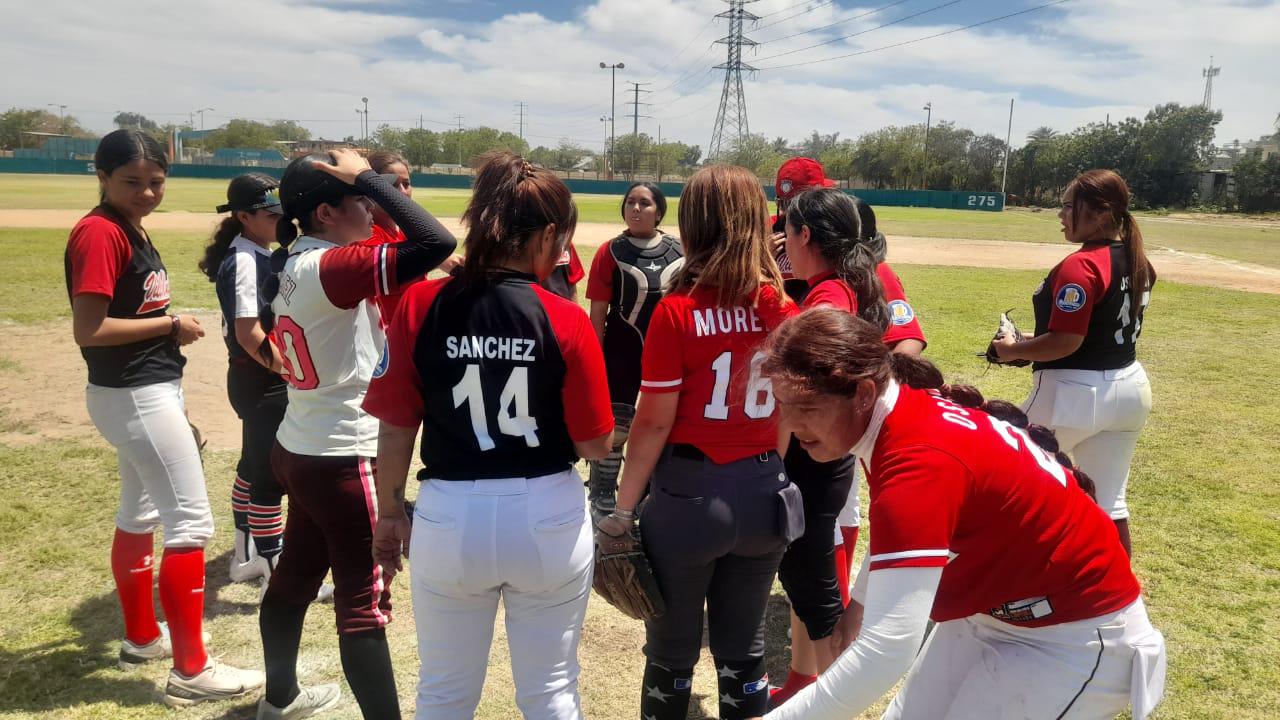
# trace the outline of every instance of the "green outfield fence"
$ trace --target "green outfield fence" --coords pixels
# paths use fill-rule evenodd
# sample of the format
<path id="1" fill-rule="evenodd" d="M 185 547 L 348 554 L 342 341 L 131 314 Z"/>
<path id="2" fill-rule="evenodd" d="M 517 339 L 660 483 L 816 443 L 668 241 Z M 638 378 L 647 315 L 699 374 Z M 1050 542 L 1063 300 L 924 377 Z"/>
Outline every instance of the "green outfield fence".
<path id="1" fill-rule="evenodd" d="M 858 189 L 844 189 L 874 206 L 902 206 L 999 212 L 1004 209 L 1004 194 L 997 192 Z M 61 160 L 45 158 L 14 157 L 0 159 L 0 173 L 20 173 L 84 175 L 93 172 L 92 162 L 84 160 Z M 170 176 L 213 179 L 229 179 L 249 171 L 259 172 L 279 178 L 282 168 L 175 164 L 170 168 Z M 627 180 L 611 180 L 566 179 L 565 183 L 572 192 L 586 194 L 621 195 L 631 184 Z M 471 183 L 471 175 L 458 175 L 414 173 L 411 179 L 414 187 L 468 189 Z M 665 182 L 659 184 L 663 192 L 670 197 L 679 197 L 684 184 Z M 774 199 L 773 186 L 765 185 L 765 191 L 770 200 Z"/>

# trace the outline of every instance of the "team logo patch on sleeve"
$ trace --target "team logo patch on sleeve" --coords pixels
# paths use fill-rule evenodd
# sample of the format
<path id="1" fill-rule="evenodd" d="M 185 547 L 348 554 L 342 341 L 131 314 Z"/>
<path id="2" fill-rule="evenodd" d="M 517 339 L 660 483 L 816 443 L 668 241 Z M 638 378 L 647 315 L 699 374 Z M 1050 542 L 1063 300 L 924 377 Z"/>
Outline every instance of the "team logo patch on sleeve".
<path id="1" fill-rule="evenodd" d="M 1065 312 L 1071 313 L 1079 310 L 1085 305 L 1087 298 L 1086 292 L 1080 285 L 1073 283 L 1069 283 L 1060 288 L 1057 294 L 1055 302 L 1057 308 Z"/>
<path id="2" fill-rule="evenodd" d="M 914 311 L 908 303 L 902 300 L 893 300 L 888 305 L 890 311 L 892 324 L 899 326 L 905 325 L 913 321 L 915 317 Z"/>
<path id="3" fill-rule="evenodd" d="M 389 344 L 385 344 L 380 358 L 372 373 L 372 378 L 381 378 L 386 372 L 389 365 Z"/>
<path id="4" fill-rule="evenodd" d="M 768 677 L 766 676 L 756 681 L 745 683 L 743 686 L 743 692 L 747 695 L 753 694 L 768 689 Z"/>

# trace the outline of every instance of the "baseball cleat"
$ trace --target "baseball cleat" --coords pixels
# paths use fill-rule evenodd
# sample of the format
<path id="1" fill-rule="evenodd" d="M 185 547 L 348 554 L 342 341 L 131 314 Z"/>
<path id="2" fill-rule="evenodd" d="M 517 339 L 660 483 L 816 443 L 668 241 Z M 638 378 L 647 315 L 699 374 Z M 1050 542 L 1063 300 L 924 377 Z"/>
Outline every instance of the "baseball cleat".
<path id="1" fill-rule="evenodd" d="M 148 662 L 172 657 L 172 648 L 168 626 L 166 622 L 159 622 L 161 636 L 149 643 L 142 645 L 135 644 L 127 639 L 123 640 L 119 653 L 118 667 L 122 670 L 129 670 Z M 202 634 L 203 641 L 207 646 L 211 641 L 211 635 L 205 630 Z"/>
<path id="2" fill-rule="evenodd" d="M 286 708 L 278 708 L 268 702 L 265 697 L 259 701 L 256 720 L 295 720 L 313 716 L 336 706 L 341 697 L 338 684 L 326 684 L 308 688 L 302 687 L 297 697 Z"/>
<path id="3" fill-rule="evenodd" d="M 183 676 L 175 670 L 171 670 L 165 688 L 163 702 L 170 707 L 185 707 L 208 701 L 215 701 L 236 698 L 257 690 L 265 684 L 265 677 L 262 672 L 253 670 L 244 670 L 220 663 L 210 658 L 201 672 L 189 678 Z"/>

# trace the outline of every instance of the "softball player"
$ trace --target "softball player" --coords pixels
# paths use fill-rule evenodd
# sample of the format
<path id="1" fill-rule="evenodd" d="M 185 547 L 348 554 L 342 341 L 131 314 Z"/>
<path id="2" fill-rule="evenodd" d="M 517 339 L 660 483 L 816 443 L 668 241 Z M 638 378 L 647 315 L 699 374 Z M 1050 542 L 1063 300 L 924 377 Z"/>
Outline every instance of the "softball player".
<path id="1" fill-rule="evenodd" d="M 388 574 L 400 570 L 400 553 L 409 550 L 420 663 L 416 716 L 421 720 L 470 719 L 480 701 L 499 599 L 504 604 L 517 704 L 525 719 L 580 719 L 577 648 L 591 585 L 592 543 L 580 480 L 572 465 L 578 457 L 601 459 L 610 448 L 613 425 L 602 354 L 583 309 L 537 285 L 552 273 L 576 225 L 576 210 L 567 187 L 553 174 L 511 153 L 493 153 L 479 169 L 464 222 L 469 227 L 463 276 L 432 281 L 411 288 L 388 336 L 388 352 L 365 400 L 365 407 L 382 420 L 379 448 L 380 514 L 374 551 Z M 421 487 L 412 524 L 399 511 L 418 425 L 423 425 Z"/>
<path id="2" fill-rule="evenodd" d="M 1125 493 L 1134 450 L 1151 408 L 1151 391 L 1145 371 L 1136 358 L 1136 345 L 1156 275 L 1144 252 L 1141 232 L 1129 209 L 1130 192 L 1124 180 L 1112 170 L 1092 170 L 1078 176 L 1066 190 L 1059 217 L 1065 238 L 1082 246 L 1057 265 L 1032 295 L 1036 335 L 1024 340 L 1008 337 L 995 342 L 1000 358 L 1033 360 L 1034 388 L 1023 409 L 1032 420 L 1055 430 L 1062 448 L 1096 482 L 1098 502 L 1115 522 L 1126 551 L 1132 553 Z"/>
<path id="3" fill-rule="evenodd" d="M 773 381 L 782 422 L 816 460 L 834 459 L 852 451 L 867 464 L 872 526 L 865 618 L 856 641 L 820 678 L 767 717 L 771 720 L 850 718 L 859 714 L 911 668 L 885 719 L 1112 718 L 1132 703 L 1134 718 L 1146 718 L 1162 696 L 1165 667 L 1164 638 L 1150 625 L 1137 582 L 1113 524 L 1081 487 L 1074 475 L 1031 438 L 1040 431 L 1020 426 L 952 400 L 953 391 L 929 362 L 888 350 L 879 329 L 839 310 L 818 308 L 785 323 L 770 339 L 762 369 Z M 991 408 L 972 388 L 966 388 L 967 404 Z M 929 617 L 938 623 L 923 649 L 919 648 Z"/>
<path id="4" fill-rule="evenodd" d="M 576 286 L 586 275 L 585 271 L 574 246 L 571 241 L 561 254 L 552 273 L 546 278 L 541 281 L 543 287 L 566 299 L 576 300 L 577 294 Z"/>
<path id="5" fill-rule="evenodd" d="M 125 633 L 119 656 L 122 667 L 172 656 L 174 664 L 164 690 L 164 702 L 173 707 L 240 696 L 262 686 L 262 673 L 236 669 L 208 658 L 203 631 L 204 548 L 214 529 L 198 448 L 186 419 L 181 384 L 185 360 L 179 348 L 205 335 L 195 317 L 169 314 L 170 288 L 165 265 L 141 223 L 163 200 L 168 163 L 160 143 L 142 132 L 121 129 L 104 136 L 95 153 L 95 166 L 101 190 L 101 203 L 75 225 L 69 236 L 64 261 L 65 279 L 73 317 L 73 334 L 88 367 L 87 408 L 96 428 L 118 453 L 122 492 L 111 553 L 111 567 L 124 617 Z M 160 601 L 169 623 L 167 628 L 155 620 L 153 590 L 153 531 L 162 526 L 164 537 L 159 583 Z"/>
<path id="6" fill-rule="evenodd" d="M 639 519 L 645 546 L 666 604 L 665 614 L 647 622 L 641 715 L 659 720 L 683 719 L 687 715 L 693 669 L 700 654 L 705 605 L 710 633 L 710 648 L 718 670 L 721 718 L 745 718 L 763 713 L 768 699 L 763 643 L 764 615 L 772 583 L 785 546 L 804 532 L 800 491 L 787 480 L 778 451 L 778 432 L 771 386 L 759 373 L 758 347 L 768 331 L 797 308 L 784 295 L 780 274 L 769 250 L 766 200 L 754 175 L 742 168 L 715 164 L 696 173 L 683 189 L 678 220 L 687 258 L 651 318 L 643 353 L 641 391 L 630 435 L 616 510 L 597 525 L 600 533 L 616 537 L 630 530 L 646 485 L 651 487 Z"/>
<path id="7" fill-rule="evenodd" d="M 229 573 L 233 583 L 267 577 L 279 551 L 283 525 L 281 502 L 282 492 L 270 468 L 270 449 L 287 402 L 286 384 L 279 374 L 282 368 L 277 350 L 268 339 L 257 316 L 265 305 L 258 290 L 270 272 L 270 244 L 274 242 L 280 213 L 276 179 L 253 172 L 233 179 L 227 189 L 227 203 L 216 208 L 218 212 L 231 212 L 218 227 L 198 267 L 214 284 L 222 315 L 222 335 L 228 351 L 227 393 L 230 403 L 242 422 L 242 444 L 232 491 L 232 505 L 236 536 Z"/>
<path id="8" fill-rule="evenodd" d="M 830 462 L 815 462 L 792 436 L 785 460 L 788 477 L 800 488 L 805 500 L 805 534 L 786 550 L 778 574 L 791 602 L 793 613 L 791 668 L 784 686 L 771 693 L 771 705 L 780 705 L 832 663 L 841 649 L 821 640 L 830 638 L 848 602 L 849 568 L 845 553 L 852 553 L 856 536 L 847 544 L 837 527 L 837 517 L 843 507 L 853 505 L 853 533 L 858 527 L 854 456 L 849 455 Z M 855 314 L 881 328 L 889 327 L 888 312 L 875 269 L 876 259 L 864 243 L 860 219 L 854 199 L 835 188 L 810 188 L 791 197 L 785 221 L 786 252 L 796 276 L 807 282 L 804 307 L 827 305 Z"/>
<path id="9" fill-rule="evenodd" d="M 683 264 L 683 249 L 678 238 L 660 231 L 659 227 L 667 208 L 666 198 L 657 184 L 637 181 L 626 191 L 620 212 L 628 229 L 597 252 L 593 261 L 587 288 L 592 325 L 603 347 L 611 402 L 633 408 L 640 388 L 642 351 L 649 320 L 671 278 Z M 617 479 L 622 457 L 620 446 L 602 460 L 592 463 L 588 488 L 593 511 L 602 517 L 614 510 Z"/>
<path id="10" fill-rule="evenodd" d="M 267 671 L 266 694 L 259 706 L 259 718 L 302 717 L 337 703 L 338 689 L 333 685 L 301 689 L 296 680 L 297 655 L 305 614 L 327 572 L 332 568 L 339 646 L 344 673 L 365 718 L 399 718 L 399 708 L 385 632 L 390 616 L 390 594 L 370 550 L 376 514 L 374 478 L 377 421 L 360 407 L 385 343 L 374 298 L 396 292 L 401 284 L 420 277 L 450 255 L 457 243 L 441 224 L 401 193 L 354 151 L 338 150 L 331 155 L 296 158 L 284 171 L 280 191 L 284 219 L 279 225 L 280 248 L 271 258 L 276 274 L 268 278 L 263 293 L 271 303 L 263 318 L 282 354 L 290 400 L 271 454 L 272 467 L 290 499 L 283 549 L 261 605 L 260 622 Z M 363 243 L 371 233 L 370 199 L 386 210 L 405 231 L 406 241 L 374 246 Z M 296 237 L 295 220 L 305 235 Z"/>
<path id="11" fill-rule="evenodd" d="M 374 172 L 394 177 L 394 187 L 411 200 L 413 192 L 408 162 L 399 154 L 388 151 L 378 151 L 370 154 L 367 159 Z M 372 205 L 371 210 L 373 220 L 372 233 L 366 244 L 375 245 L 388 244 L 406 240 L 404 234 L 390 215 L 378 205 Z M 374 300 L 379 309 L 384 330 L 389 326 L 402 296 L 412 281 L 402 286 L 398 292 L 378 296 Z M 458 255 L 453 255 L 438 266 L 439 270 L 448 273 L 461 264 L 462 258 Z"/>

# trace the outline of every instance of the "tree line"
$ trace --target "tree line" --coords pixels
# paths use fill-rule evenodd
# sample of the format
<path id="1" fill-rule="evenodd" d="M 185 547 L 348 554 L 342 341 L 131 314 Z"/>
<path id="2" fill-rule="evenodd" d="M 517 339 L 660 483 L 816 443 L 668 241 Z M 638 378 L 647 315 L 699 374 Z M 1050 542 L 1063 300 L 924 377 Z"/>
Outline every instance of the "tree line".
<path id="1" fill-rule="evenodd" d="M 1028 135 L 1024 144 L 1008 153 L 1007 189 L 1011 204 L 1053 205 L 1069 181 L 1083 170 L 1097 167 L 1114 168 L 1128 180 L 1138 207 L 1179 207 L 1211 203 L 1223 209 L 1252 212 L 1280 210 L 1280 153 L 1265 159 L 1255 152 L 1238 159 L 1234 168 L 1235 191 L 1226 197 L 1198 198 L 1201 173 L 1214 155 L 1213 137 L 1222 113 L 1201 107 L 1171 103 L 1155 107 L 1143 117 L 1089 124 L 1064 133 L 1042 126 Z M 742 165 L 768 181 L 787 158 L 800 155 L 820 159 L 829 176 L 856 187 L 946 190 L 1000 191 L 1006 152 L 1005 140 L 942 120 L 928 129 L 922 124 L 884 127 L 853 139 L 816 131 L 797 142 L 758 134 L 742 137 L 718 161 Z M 507 149 L 555 170 L 591 169 L 631 178 L 639 175 L 674 179 L 689 176 L 704 160 L 701 147 L 674 141 L 659 142 L 644 132 L 617 137 L 611 151 L 597 152 L 566 139 L 552 147 L 532 146 L 517 134 L 484 126 L 441 131 L 381 125 L 364 144 L 401 153 L 413 166 L 450 165 L 473 166 L 484 152 Z M 221 148 L 270 148 L 280 141 L 307 141 L 312 134 L 296 122 L 234 119 L 199 141 L 186 143 L 209 153 Z M 92 138 L 75 117 L 39 110 L 13 108 L 0 115 L 0 148 L 12 149 L 36 144 L 40 132 Z M 164 141 L 174 130 L 190 130 L 189 124 L 160 124 L 140 114 L 123 112 L 114 117 L 117 127 L 135 127 Z"/>

